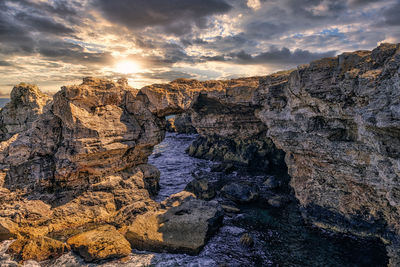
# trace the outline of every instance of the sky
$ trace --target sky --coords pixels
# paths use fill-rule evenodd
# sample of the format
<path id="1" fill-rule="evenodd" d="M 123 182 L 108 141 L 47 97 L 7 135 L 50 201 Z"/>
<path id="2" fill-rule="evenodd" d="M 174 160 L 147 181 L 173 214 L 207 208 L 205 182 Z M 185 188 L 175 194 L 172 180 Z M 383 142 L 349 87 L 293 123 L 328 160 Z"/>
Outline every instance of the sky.
<path id="1" fill-rule="evenodd" d="M 177 78 L 212 79 L 227 79 L 246 76 L 266 75 L 280 70 L 289 69 L 322 57 L 334 56 L 346 51 L 372 49 L 382 42 L 400 43 L 400 0 L 189 0 L 0 0 L 0 96 L 7 97 L 12 87 L 20 82 L 36 83 L 43 91 L 52 93 L 58 91 L 62 85 L 79 84 L 83 77 L 94 76 L 115 79 L 126 76 L 131 86 L 138 88 L 154 83 L 167 82 Z"/>

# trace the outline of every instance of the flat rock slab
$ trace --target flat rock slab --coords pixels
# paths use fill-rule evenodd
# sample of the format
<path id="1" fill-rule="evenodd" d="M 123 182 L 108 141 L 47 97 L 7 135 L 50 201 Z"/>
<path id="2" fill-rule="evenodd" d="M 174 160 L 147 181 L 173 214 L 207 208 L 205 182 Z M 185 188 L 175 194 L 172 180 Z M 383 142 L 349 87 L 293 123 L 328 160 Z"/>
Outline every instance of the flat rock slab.
<path id="1" fill-rule="evenodd" d="M 208 202 L 196 199 L 191 199 L 178 206 L 167 209 L 149 212 L 138 216 L 136 218 L 126 232 L 126 237 L 131 244 L 133 248 L 160 252 L 185 253 L 193 255 L 199 253 L 210 237 L 220 227 L 223 217 L 223 209 L 215 202 Z"/>
<path id="2" fill-rule="evenodd" d="M 75 252 L 79 253 L 86 261 L 90 262 L 94 261 L 98 261 L 111 258 L 116 258 L 128 256 L 131 251 L 131 248 L 129 243 L 122 234 L 117 231 L 116 228 L 110 225 L 105 225 L 93 230 L 76 235 L 68 239 L 67 242 Z"/>

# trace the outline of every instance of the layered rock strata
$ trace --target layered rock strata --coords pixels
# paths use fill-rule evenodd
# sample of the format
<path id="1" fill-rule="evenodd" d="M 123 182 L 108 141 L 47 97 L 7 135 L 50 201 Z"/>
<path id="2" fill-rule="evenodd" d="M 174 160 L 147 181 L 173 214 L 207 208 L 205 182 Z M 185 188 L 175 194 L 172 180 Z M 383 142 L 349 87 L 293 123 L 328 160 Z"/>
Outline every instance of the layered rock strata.
<path id="1" fill-rule="evenodd" d="M 12 89 L 10 96 L 10 102 L 5 105 L 0 111 L 0 141 L 4 141 L 9 139 L 15 134 L 29 129 L 34 121 L 38 118 L 38 116 L 44 112 L 44 107 L 50 102 L 51 98 L 39 90 L 37 86 L 29 84 L 21 83 Z"/>
<path id="2" fill-rule="evenodd" d="M 204 140 L 190 148 L 191 155 L 199 154 L 218 159 L 226 155 L 225 150 L 219 158 L 214 156 L 219 141 L 213 136 L 247 140 L 260 133 L 265 133 L 264 137 L 256 136 L 257 141 L 270 138 L 276 147 L 286 153 L 285 159 L 291 178 L 291 184 L 307 218 L 316 225 L 338 231 L 362 235 L 380 236 L 387 243 L 392 266 L 399 264 L 399 221 L 400 134 L 400 52 L 398 44 L 383 44 L 372 51 L 360 51 L 342 54 L 337 57 L 318 60 L 291 71 L 277 73 L 265 77 L 234 80 L 226 82 L 223 89 L 219 87 L 223 82 L 202 82 L 188 81 L 182 86 L 183 80 L 166 85 L 143 88 L 154 106 L 153 112 L 162 115 L 190 109 L 193 125 Z"/>
<path id="3" fill-rule="evenodd" d="M 10 238 L 17 238 L 7 251 L 17 260 L 25 261 L 33 259 L 39 261 L 56 257 L 71 249 L 82 255 L 86 261 L 96 261 L 129 255 L 131 247 L 124 237 L 124 229 L 135 222 L 139 214 L 159 213 L 185 204 L 185 198 L 178 198 L 178 204 L 173 207 L 153 201 L 151 197 L 159 191 L 159 171 L 153 166 L 147 164 L 147 159 L 155 145 L 161 142 L 165 134 L 165 119 L 151 111 L 152 104 L 146 95 L 128 86 L 126 80 L 112 81 L 88 77 L 84 79 L 81 85 L 63 87 L 54 97 L 52 102 L 34 86 L 28 86 L 28 90 L 17 89 L 23 93 L 13 95 L 12 103 L 25 103 L 27 98 L 31 101 L 26 107 L 26 112 L 36 114 L 31 120 L 26 120 L 14 135 L 0 144 L 0 237 L 0 241 Z M 197 235 L 204 237 L 202 245 L 218 225 L 203 226 L 196 224 Z M 176 236 L 160 243 L 162 247 L 176 251 L 183 251 L 185 247 L 174 247 Z M 204 204 L 201 213 L 188 219 L 208 221 L 213 216 L 207 216 L 205 210 L 215 208 Z M 42 103 L 46 103 L 46 108 L 36 110 Z M 32 89 L 37 97 L 31 98 Z M 201 246 L 190 251 L 198 252 Z M 5 112 L 11 108 L 6 106 Z"/>
<path id="4" fill-rule="evenodd" d="M 192 144 L 188 151 L 191 156 L 230 163 L 262 171 L 269 171 L 283 168 L 284 153 L 278 150 L 267 135 L 267 128 L 263 122 L 255 116 L 255 111 L 259 109 L 260 105 L 254 102 L 253 98 L 259 86 L 259 77 L 251 77 L 224 81 L 210 81 L 200 82 L 195 80 L 179 79 L 167 84 L 157 84 L 142 88 L 141 92 L 147 95 L 151 102 L 150 107 L 153 112 L 160 115 L 167 115 L 186 111 L 186 114 L 177 116 L 174 121 L 174 128 L 176 132 L 194 132 L 191 127 L 200 135 L 197 141 Z"/>
<path id="5" fill-rule="evenodd" d="M 10 251 L 16 259 L 27 260 L 31 259 L 42 260 L 46 257 L 59 255 L 57 247 L 57 253 L 36 256 L 30 252 L 34 243 L 40 248 L 53 248 L 53 238 L 63 241 L 67 238 L 94 226 L 110 223 L 120 227 L 129 224 L 136 215 L 160 207 L 151 198 L 158 190 L 159 171 L 153 166 L 146 164 L 148 155 L 152 153 L 152 147 L 160 142 L 164 137 L 164 120 L 155 116 L 148 110 L 135 89 L 129 87 L 124 79 L 116 82 L 93 78 L 85 78 L 81 85 L 64 87 L 54 96 L 54 100 L 49 103 L 48 98 L 33 86 L 27 86 L 27 90 L 22 90 L 20 86 L 13 90 L 12 102 L 3 110 L 3 114 L 8 114 L 15 103 L 30 103 L 24 106 L 24 111 L 28 114 L 35 113 L 31 120 L 26 120 L 15 135 L 0 144 L 0 157 L 2 173 L 0 183 L 0 239 L 4 240 L 13 237 L 18 239 Z M 48 104 L 41 115 L 38 109 L 43 103 Z M 114 255 L 126 255 L 126 248 L 124 253 L 117 253 Z"/>
<path id="6" fill-rule="evenodd" d="M 290 73 L 270 76 L 263 79 L 254 101 L 264 106 L 257 115 L 268 127 L 268 134 L 277 146 L 286 152 L 286 161 L 291 179 L 291 185 L 308 218 L 319 226 L 331 228 L 339 231 L 378 236 L 388 239 L 396 249 L 389 249 L 393 267 L 399 264 L 400 202 L 399 188 L 400 166 L 400 56 L 399 45 L 383 44 L 372 51 L 360 51 L 352 53 L 345 53 L 334 58 L 325 58 L 300 67 Z"/>

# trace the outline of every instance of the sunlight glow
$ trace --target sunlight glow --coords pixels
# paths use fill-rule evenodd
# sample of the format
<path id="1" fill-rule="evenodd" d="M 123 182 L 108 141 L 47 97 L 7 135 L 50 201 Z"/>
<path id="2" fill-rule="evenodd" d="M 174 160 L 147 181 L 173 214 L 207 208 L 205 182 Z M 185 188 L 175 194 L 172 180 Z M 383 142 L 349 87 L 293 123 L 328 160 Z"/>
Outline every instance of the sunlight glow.
<path id="1" fill-rule="evenodd" d="M 136 63 L 132 61 L 120 61 L 115 65 L 114 70 L 115 72 L 125 74 L 137 73 L 138 72 L 141 70 L 139 65 Z"/>

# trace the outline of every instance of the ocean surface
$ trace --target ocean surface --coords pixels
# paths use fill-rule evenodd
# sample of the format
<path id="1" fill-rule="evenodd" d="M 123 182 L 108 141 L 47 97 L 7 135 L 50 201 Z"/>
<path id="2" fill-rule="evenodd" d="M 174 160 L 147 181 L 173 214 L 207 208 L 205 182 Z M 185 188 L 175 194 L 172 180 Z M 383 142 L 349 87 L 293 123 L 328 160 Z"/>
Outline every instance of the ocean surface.
<path id="1" fill-rule="evenodd" d="M 85 266 L 89 267 L 102 266 L 130 266 L 134 267 L 149 266 L 161 267 L 174 266 L 188 266 L 192 267 L 207 266 L 296 266 L 371 266 L 378 267 L 387 265 L 386 251 L 382 243 L 372 240 L 360 240 L 349 236 L 335 235 L 307 226 L 303 221 L 296 203 L 292 203 L 284 208 L 269 208 L 264 205 L 260 207 L 245 205 L 239 207 L 242 211 L 238 214 L 225 215 L 222 227 L 197 256 L 191 256 L 183 254 L 157 253 L 141 251 L 133 251 L 129 257 L 122 262 L 118 260 L 88 264 L 72 251 L 56 260 L 39 263 L 29 262 L 24 266 L 66 266 L 70 267 Z M 211 180 L 222 178 L 234 181 L 265 179 L 265 177 L 235 172 L 228 174 L 223 174 L 209 171 L 215 163 L 190 157 L 184 151 L 197 136 L 168 133 L 164 141 L 155 147 L 153 154 L 149 157 L 149 163 L 157 166 L 161 173 L 160 182 L 161 190 L 156 200 L 161 201 L 166 197 L 180 191 L 196 176 L 200 175 Z M 0 266 L 12 262 L 4 252 L 6 248 L 12 241 L 4 241 L 0 246 Z M 254 238 L 254 246 L 249 248 L 241 245 L 239 239 L 246 232 Z"/>

